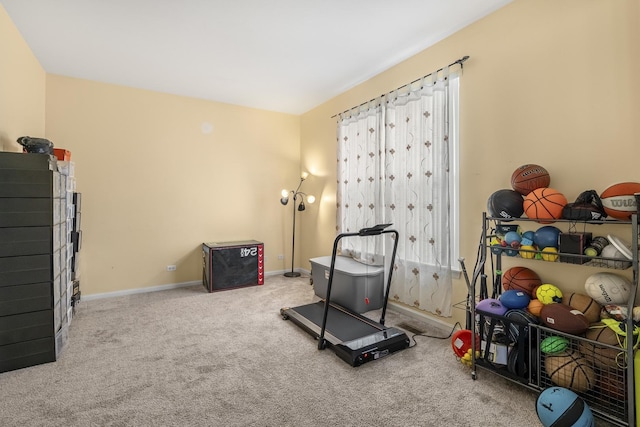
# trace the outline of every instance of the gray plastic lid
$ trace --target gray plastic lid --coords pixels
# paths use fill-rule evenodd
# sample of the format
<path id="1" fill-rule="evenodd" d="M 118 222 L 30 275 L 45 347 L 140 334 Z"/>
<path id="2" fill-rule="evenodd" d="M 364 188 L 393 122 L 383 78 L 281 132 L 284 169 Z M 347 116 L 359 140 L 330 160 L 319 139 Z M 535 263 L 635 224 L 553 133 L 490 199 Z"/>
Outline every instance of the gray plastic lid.
<path id="1" fill-rule="evenodd" d="M 368 265 L 353 259 L 353 258 L 342 256 L 336 256 L 335 266 L 335 270 L 347 273 L 353 276 L 367 276 L 379 274 L 384 271 L 384 267 L 376 265 Z M 325 256 L 310 259 L 310 262 L 330 269 L 332 256 Z"/>

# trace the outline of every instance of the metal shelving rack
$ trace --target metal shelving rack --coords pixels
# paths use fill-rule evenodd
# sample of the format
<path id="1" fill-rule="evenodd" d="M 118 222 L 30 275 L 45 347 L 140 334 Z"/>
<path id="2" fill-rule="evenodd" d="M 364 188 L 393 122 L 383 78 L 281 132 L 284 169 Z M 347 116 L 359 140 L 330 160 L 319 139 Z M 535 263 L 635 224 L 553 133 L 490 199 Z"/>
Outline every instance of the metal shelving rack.
<path id="1" fill-rule="evenodd" d="M 546 373 L 542 361 L 544 356 L 539 349 L 539 344 L 544 337 L 552 335 L 565 336 L 569 341 L 570 348 L 577 348 L 586 344 L 596 344 L 601 347 L 618 348 L 595 342 L 584 337 L 571 335 L 533 323 L 524 324 L 516 323 L 513 319 L 477 312 L 476 307 L 478 292 L 475 281 L 472 281 L 470 291 L 473 296 L 469 309 L 472 317 L 472 337 L 477 334 L 481 336 L 488 320 L 494 323 L 502 323 L 506 329 L 512 323 L 521 332 L 527 328 L 529 332 L 526 344 L 528 349 L 527 363 L 529 368 L 524 371 L 517 368 L 515 373 L 504 366 L 487 361 L 484 355 L 479 358 L 475 357 L 477 348 L 476 342 L 472 338 L 472 364 L 471 375 L 473 379 L 477 379 L 477 368 L 492 372 L 529 389 L 540 391 L 554 385 Z M 579 393 L 591 409 L 595 416 L 617 425 L 632 427 L 636 425 L 633 339 L 627 339 L 626 353 L 626 366 L 612 370 L 624 386 L 618 395 L 612 396 L 609 389 L 606 393 L 597 389 Z M 633 258 L 628 268 L 632 268 L 632 284 L 631 295 L 627 303 L 628 317 L 626 321 L 626 331 L 634 331 L 634 325 L 631 313 L 635 303 L 637 293 L 639 264 L 638 257 L 638 216 L 634 214 L 630 221 L 611 220 L 595 221 L 556 220 L 553 224 L 582 224 L 586 227 L 598 225 L 625 226 L 630 227 L 632 240 L 631 247 Z M 496 236 L 493 232 L 497 225 L 530 222 L 536 221 L 528 218 L 518 218 L 510 220 L 488 216 L 483 212 L 483 226 L 478 264 L 483 269 L 488 256 L 495 258 L 495 271 L 502 270 L 502 250 L 494 254 L 490 249 L 490 240 Z M 590 260 L 581 264 L 571 263 L 573 266 L 591 268 L 610 268 L 611 261 L 618 266 L 623 265 L 620 259 L 601 258 L 597 260 Z M 598 388 L 605 375 L 611 375 L 602 368 L 596 368 Z M 558 254 L 566 256 L 585 257 L 577 254 Z M 532 259 L 525 259 L 526 263 L 539 261 Z M 492 341 L 489 336 L 486 341 Z"/>

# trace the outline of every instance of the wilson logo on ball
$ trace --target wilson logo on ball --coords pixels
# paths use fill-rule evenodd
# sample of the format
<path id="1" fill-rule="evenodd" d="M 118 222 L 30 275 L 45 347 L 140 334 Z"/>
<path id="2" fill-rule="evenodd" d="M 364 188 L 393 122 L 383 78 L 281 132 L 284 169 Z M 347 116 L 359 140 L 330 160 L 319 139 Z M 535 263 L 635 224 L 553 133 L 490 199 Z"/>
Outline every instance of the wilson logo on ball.
<path id="1" fill-rule="evenodd" d="M 611 197 L 605 200 L 603 203 L 604 206 L 612 208 L 626 208 L 626 210 L 632 211 L 636 209 L 637 205 L 634 199 L 630 199 L 629 197 L 623 196 L 618 196 L 616 197 Z"/>
<path id="2" fill-rule="evenodd" d="M 608 303 L 612 301 L 613 300 L 609 297 L 607 288 L 602 284 L 600 284 L 599 287 L 602 293 L 602 298 Z"/>

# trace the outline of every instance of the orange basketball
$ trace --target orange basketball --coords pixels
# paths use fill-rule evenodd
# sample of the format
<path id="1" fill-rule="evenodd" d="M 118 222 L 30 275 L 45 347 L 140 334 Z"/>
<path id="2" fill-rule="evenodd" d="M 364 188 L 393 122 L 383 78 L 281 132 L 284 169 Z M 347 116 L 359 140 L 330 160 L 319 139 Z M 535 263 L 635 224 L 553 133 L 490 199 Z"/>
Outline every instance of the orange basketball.
<path id="1" fill-rule="evenodd" d="M 502 280 L 502 285 L 504 290 L 515 290 L 524 292 L 530 297 L 534 297 L 532 291 L 536 287 L 542 284 L 541 280 L 537 273 L 527 267 L 515 266 L 517 267 L 512 267 L 503 273 Z"/>
<path id="2" fill-rule="evenodd" d="M 534 219 L 541 223 L 551 223 L 554 219 L 561 219 L 563 207 L 567 204 L 567 200 L 565 196 L 557 190 L 549 187 L 543 187 L 531 191 L 525 198 L 523 204 L 524 212 L 528 218 Z"/>
<path id="3" fill-rule="evenodd" d="M 525 196 L 535 189 L 543 187 L 548 187 L 550 183 L 550 177 L 548 172 L 544 167 L 533 164 L 526 164 L 517 168 L 512 174 L 511 181 L 512 188 L 516 191 Z"/>

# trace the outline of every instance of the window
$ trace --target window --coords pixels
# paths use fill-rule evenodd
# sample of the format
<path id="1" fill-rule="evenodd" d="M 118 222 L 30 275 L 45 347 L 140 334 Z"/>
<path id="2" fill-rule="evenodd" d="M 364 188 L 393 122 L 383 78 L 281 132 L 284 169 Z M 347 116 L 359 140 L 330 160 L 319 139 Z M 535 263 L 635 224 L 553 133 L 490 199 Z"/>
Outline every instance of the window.
<path id="1" fill-rule="evenodd" d="M 386 95 L 370 108 L 360 109 L 349 116 L 342 116 L 338 126 L 338 232 L 351 232 L 380 223 L 391 223 L 400 234 L 392 287 L 391 299 L 442 315 L 451 315 L 451 270 L 456 269 L 459 251 L 459 77 L 445 75 L 436 81 L 416 87 L 407 87 L 404 92 Z M 377 262 L 384 252 L 381 241 L 362 239 L 343 244 L 342 253 L 358 258 L 365 262 Z"/>

